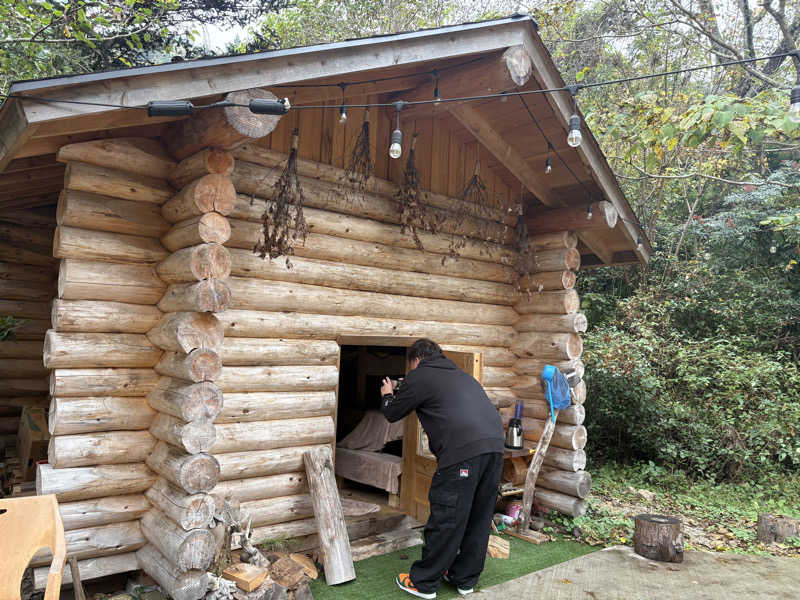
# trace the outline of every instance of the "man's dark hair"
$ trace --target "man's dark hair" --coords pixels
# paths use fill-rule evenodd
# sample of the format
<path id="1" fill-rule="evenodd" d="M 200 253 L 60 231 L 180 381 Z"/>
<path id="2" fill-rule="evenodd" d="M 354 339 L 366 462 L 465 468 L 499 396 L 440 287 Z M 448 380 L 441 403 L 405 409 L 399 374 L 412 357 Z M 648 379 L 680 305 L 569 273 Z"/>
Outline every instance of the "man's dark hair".
<path id="1" fill-rule="evenodd" d="M 438 344 L 427 338 L 421 338 L 414 342 L 410 348 L 409 348 L 407 357 L 409 362 L 417 357 L 421 361 L 428 359 L 435 358 L 442 355 L 442 351 Z"/>

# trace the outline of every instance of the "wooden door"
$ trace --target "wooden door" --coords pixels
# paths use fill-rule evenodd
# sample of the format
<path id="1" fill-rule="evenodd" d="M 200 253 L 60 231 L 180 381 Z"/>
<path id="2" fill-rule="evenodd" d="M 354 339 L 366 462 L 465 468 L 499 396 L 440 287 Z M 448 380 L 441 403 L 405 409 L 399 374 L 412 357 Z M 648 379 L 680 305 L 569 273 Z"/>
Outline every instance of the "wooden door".
<path id="1" fill-rule="evenodd" d="M 436 470 L 436 459 L 429 449 L 427 437 L 416 415 L 413 411 L 406 417 L 404 434 L 402 471 L 400 495 L 402 508 L 407 514 L 424 523 L 429 515 L 429 507 L 428 494 L 432 478 Z M 451 360 L 459 367 L 481 383 L 482 377 L 482 354 L 472 353 L 445 351 L 445 356 Z"/>

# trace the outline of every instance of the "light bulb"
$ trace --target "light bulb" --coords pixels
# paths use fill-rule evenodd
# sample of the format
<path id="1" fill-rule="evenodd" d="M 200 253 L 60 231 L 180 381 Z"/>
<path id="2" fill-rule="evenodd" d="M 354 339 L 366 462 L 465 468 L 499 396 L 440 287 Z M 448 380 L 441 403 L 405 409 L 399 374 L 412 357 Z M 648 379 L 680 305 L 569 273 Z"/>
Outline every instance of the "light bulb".
<path id="1" fill-rule="evenodd" d="M 800 83 L 792 88 L 790 96 L 790 108 L 787 115 L 790 121 L 797 124 L 800 124 Z"/>
<path id="2" fill-rule="evenodd" d="M 402 153 L 402 130 L 397 129 L 392 132 L 391 139 L 391 143 L 389 149 L 389 155 L 392 159 L 396 159 L 400 157 Z"/>
<path id="3" fill-rule="evenodd" d="M 775 254 L 777 252 L 777 248 L 776 243 L 777 242 L 773 241 L 769 249 L 769 251 L 771 254 Z"/>
<path id="4" fill-rule="evenodd" d="M 346 123 L 348 117 L 347 116 L 346 109 L 343 105 L 340 109 L 340 112 L 339 123 L 342 124 Z"/>
<path id="5" fill-rule="evenodd" d="M 580 118 L 574 113 L 569 120 L 569 132 L 567 138 L 567 142 L 570 147 L 579 147 L 582 141 L 582 135 L 580 129 Z"/>
<path id="6" fill-rule="evenodd" d="M 587 220 L 591 220 L 593 216 L 593 206 L 591 203 L 588 205 L 587 214 Z"/>
<path id="7" fill-rule="evenodd" d="M 547 157 L 545 165 L 545 172 L 546 174 L 550 174 L 552 170 L 552 165 L 551 158 Z"/>
<path id="8" fill-rule="evenodd" d="M 708 260 L 711 258 L 711 253 L 707 251 L 704 253 L 704 257 L 707 261 Z"/>

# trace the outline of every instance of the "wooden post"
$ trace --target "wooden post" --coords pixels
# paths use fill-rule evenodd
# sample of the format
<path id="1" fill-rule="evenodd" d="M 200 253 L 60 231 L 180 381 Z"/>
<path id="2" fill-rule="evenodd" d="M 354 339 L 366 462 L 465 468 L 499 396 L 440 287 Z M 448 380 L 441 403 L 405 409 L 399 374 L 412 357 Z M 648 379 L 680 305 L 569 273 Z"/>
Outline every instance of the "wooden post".
<path id="1" fill-rule="evenodd" d="M 658 561 L 679 563 L 683 561 L 683 547 L 682 524 L 680 520 L 672 517 L 652 514 L 640 514 L 635 517 L 634 548 L 636 553 L 643 557 Z"/>
<path id="2" fill-rule="evenodd" d="M 555 424 L 553 418 L 548 418 L 545 423 L 543 432 L 538 442 L 534 456 L 529 466 L 525 481 L 523 496 L 523 503 L 518 522 L 518 532 L 524 535 L 528 531 L 530 524 L 530 516 L 533 504 L 534 494 L 537 478 L 549 446 L 552 437 L 555 430 Z M 554 411 L 557 420 L 558 410 Z"/>
<path id="3" fill-rule="evenodd" d="M 334 474 L 331 450 L 327 447 L 306 451 L 303 456 L 321 545 L 324 555 L 323 562 L 327 585 L 333 585 L 356 579 L 348 535 Z"/>

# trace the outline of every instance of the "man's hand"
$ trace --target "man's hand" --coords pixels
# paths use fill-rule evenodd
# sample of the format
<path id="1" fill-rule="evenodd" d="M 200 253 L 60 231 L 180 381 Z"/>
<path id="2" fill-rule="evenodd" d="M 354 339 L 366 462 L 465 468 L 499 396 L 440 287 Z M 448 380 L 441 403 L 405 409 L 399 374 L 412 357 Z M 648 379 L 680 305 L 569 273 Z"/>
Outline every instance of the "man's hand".
<path id="1" fill-rule="evenodd" d="M 392 394 L 394 389 L 394 385 L 389 377 L 385 377 L 382 381 L 381 390 L 381 395 Z"/>

